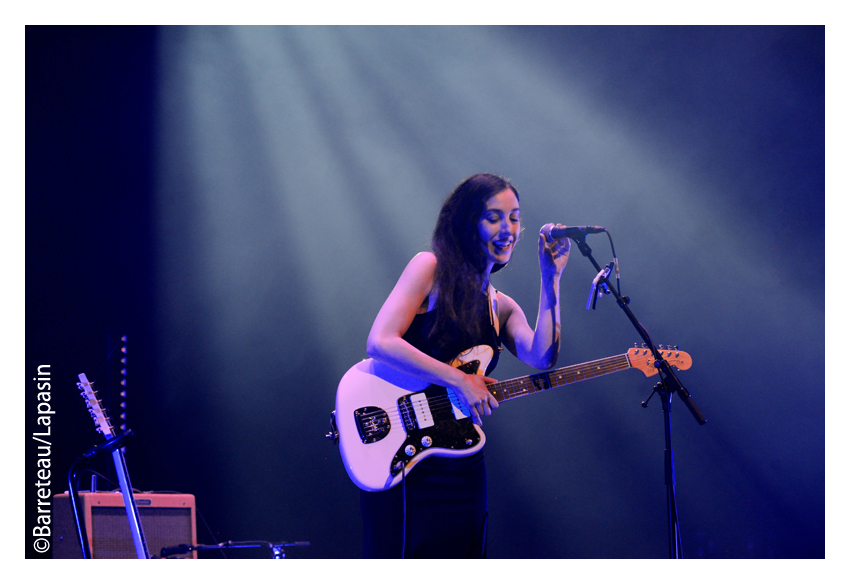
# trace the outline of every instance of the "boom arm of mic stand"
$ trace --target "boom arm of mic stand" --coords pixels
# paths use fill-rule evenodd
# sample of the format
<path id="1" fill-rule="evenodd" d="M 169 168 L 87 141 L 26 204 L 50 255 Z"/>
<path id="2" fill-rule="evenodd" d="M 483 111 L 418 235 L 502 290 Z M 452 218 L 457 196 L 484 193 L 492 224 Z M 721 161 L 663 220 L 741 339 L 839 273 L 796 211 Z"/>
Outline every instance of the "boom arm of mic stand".
<path id="1" fill-rule="evenodd" d="M 666 376 L 665 381 L 673 386 L 667 388 L 671 391 L 675 391 L 699 424 L 700 425 L 706 424 L 707 420 L 703 415 L 689 393 L 679 381 L 666 361 L 661 358 L 661 362 L 655 361 L 660 372 L 663 372 L 662 377 Z"/>
<path id="2" fill-rule="evenodd" d="M 707 421 L 691 397 L 690 393 L 684 388 L 651 340 L 648 333 L 635 317 L 628 306 L 628 302 L 617 292 L 608 279 L 607 275 L 603 275 L 599 283 L 607 285 L 608 289 L 631 322 L 643 340 L 652 352 L 655 358 L 655 365 L 665 381 L 670 380 L 673 386 L 669 389 L 676 392 L 699 424 L 703 426 Z M 592 256 L 592 251 L 585 241 L 586 234 L 582 234 L 573 238 L 582 254 L 587 257 L 598 272 L 603 271 Z"/>

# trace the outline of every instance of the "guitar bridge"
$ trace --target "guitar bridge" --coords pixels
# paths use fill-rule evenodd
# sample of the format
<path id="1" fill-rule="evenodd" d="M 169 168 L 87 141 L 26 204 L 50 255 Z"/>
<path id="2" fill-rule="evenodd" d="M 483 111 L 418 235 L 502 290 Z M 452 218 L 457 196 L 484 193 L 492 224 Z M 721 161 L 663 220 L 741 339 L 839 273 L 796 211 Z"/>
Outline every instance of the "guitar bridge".
<path id="1" fill-rule="evenodd" d="M 376 442 L 384 438 L 390 431 L 391 425 L 388 414 L 381 408 L 370 406 L 354 410 L 355 423 L 362 442 L 368 444 Z"/>

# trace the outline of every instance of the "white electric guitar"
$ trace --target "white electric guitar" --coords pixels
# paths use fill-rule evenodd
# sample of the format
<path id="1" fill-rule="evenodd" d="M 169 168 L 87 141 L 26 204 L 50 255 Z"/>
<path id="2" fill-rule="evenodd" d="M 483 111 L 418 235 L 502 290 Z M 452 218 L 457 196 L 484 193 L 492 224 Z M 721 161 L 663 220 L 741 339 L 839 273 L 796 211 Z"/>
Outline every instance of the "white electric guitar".
<path id="1" fill-rule="evenodd" d="M 148 550 L 127 469 L 126 463 L 121 448 L 117 448 L 111 451 L 128 518 L 130 530 L 138 559 L 149 559 L 150 555 Z M 116 437 L 112 424 L 93 387 L 92 382 L 88 381 L 86 375 L 81 373 L 77 385 L 86 401 L 87 407 L 94 421 L 97 432 L 101 433 L 107 441 Z"/>
<path id="2" fill-rule="evenodd" d="M 463 457 L 476 453 L 484 446 L 485 436 L 481 428 L 473 423 L 469 413 L 450 389 L 428 384 L 372 359 L 367 359 L 350 368 L 339 384 L 333 418 L 344 465 L 352 481 L 365 491 L 383 491 L 396 485 L 419 461 L 430 456 Z M 641 370 L 648 377 L 658 372 L 651 349 L 635 347 L 624 354 L 487 385 L 490 392 L 500 402 L 632 368 Z M 475 347 L 463 353 L 449 364 L 469 374 L 483 374 L 493 356 L 492 347 L 484 345 Z M 677 348 L 660 352 L 668 364 L 682 370 L 688 369 L 692 363 L 691 356 Z"/>

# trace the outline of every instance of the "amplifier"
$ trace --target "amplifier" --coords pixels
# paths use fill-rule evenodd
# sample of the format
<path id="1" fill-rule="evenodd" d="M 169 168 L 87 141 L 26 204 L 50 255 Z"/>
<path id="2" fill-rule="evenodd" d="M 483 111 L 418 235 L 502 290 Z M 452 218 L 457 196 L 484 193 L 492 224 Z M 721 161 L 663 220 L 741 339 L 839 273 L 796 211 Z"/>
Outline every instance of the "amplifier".
<path id="1" fill-rule="evenodd" d="M 85 527 L 92 559 L 133 559 L 137 557 L 122 494 L 118 492 L 80 492 L 78 510 Z M 162 548 L 183 545 L 196 545 L 196 521 L 194 496 L 185 494 L 152 494 L 136 493 L 134 497 L 139 514 L 146 543 L 151 556 L 159 556 Z M 53 524 L 53 558 L 83 558 L 81 550 L 69 494 L 54 495 Z M 197 558 L 196 551 L 182 556 L 170 556 L 178 558 Z"/>

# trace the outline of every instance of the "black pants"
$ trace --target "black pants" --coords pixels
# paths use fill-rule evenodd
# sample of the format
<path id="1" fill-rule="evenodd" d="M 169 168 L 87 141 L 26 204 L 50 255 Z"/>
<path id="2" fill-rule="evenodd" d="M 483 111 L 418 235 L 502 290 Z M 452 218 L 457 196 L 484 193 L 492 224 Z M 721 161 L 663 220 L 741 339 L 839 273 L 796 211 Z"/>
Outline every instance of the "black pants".
<path id="1" fill-rule="evenodd" d="M 364 531 L 363 558 L 484 558 L 486 551 L 487 500 L 487 484 L 483 452 L 468 457 L 455 459 L 438 457 L 427 458 L 415 466 L 401 484 L 389 490 L 375 493 L 361 491 L 361 509 Z M 406 515 L 403 507 L 406 497 Z"/>

